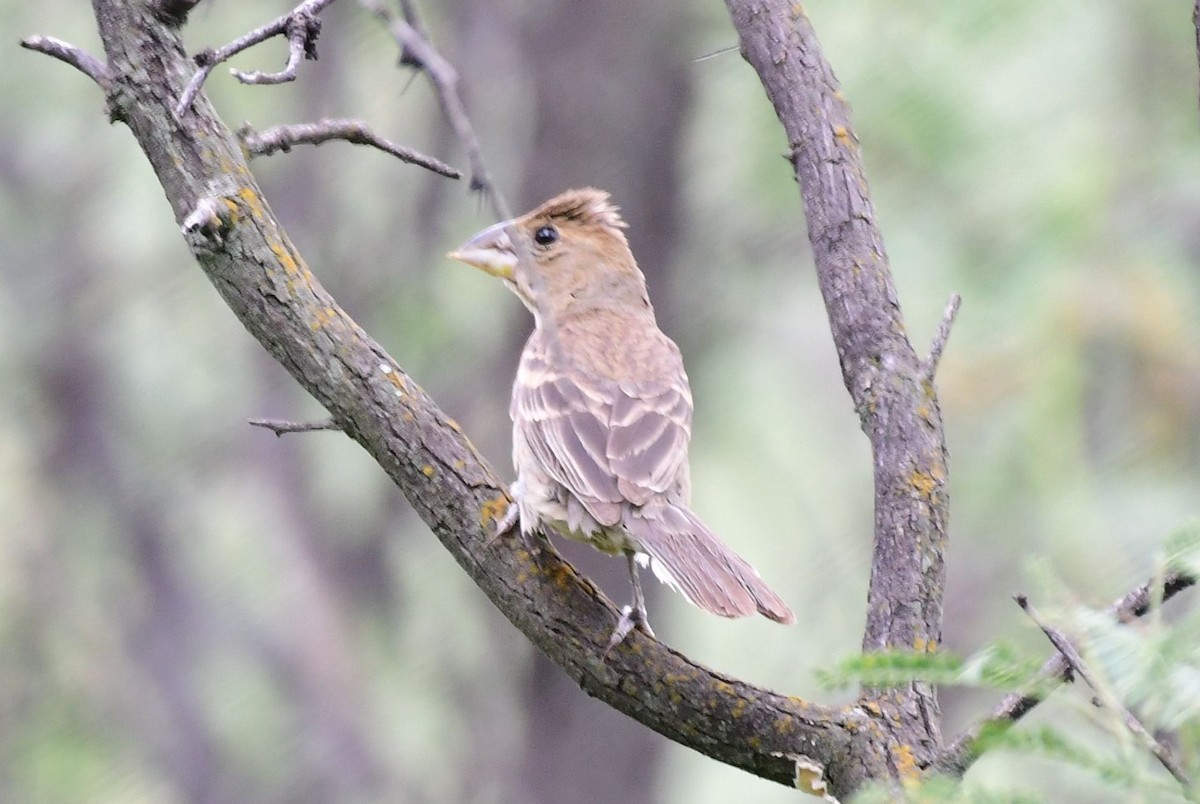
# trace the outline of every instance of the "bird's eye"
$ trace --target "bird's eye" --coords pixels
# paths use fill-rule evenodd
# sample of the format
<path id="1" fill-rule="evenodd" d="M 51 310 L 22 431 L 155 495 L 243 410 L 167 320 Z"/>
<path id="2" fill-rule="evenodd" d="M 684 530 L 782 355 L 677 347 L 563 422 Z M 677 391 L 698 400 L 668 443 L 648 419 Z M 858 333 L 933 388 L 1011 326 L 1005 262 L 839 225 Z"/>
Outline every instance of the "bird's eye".
<path id="1" fill-rule="evenodd" d="M 541 246 L 547 246 L 556 242 L 559 238 L 559 233 L 553 226 L 543 226 L 534 233 L 534 239 L 537 244 Z"/>

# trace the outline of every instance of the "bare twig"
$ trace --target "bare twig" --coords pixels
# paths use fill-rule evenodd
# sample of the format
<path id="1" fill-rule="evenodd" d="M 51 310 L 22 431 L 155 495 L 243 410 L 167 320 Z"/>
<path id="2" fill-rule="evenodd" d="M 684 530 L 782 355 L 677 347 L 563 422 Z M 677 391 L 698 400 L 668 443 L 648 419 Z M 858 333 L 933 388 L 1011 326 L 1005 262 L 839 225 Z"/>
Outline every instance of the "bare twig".
<path id="1" fill-rule="evenodd" d="M 109 75 L 108 70 L 104 63 L 80 48 L 57 38 L 43 35 L 33 35 L 21 40 L 21 47 L 51 56 L 74 67 L 86 75 L 103 88 L 107 85 Z"/>
<path id="2" fill-rule="evenodd" d="M 953 293 L 950 297 L 942 319 L 928 355 L 922 366 L 922 373 L 925 380 L 931 382 L 935 375 L 961 304 L 961 296 L 957 293 Z"/>
<path id="3" fill-rule="evenodd" d="M 690 59 L 694 63 L 698 63 L 706 61 L 722 55 L 738 51 L 739 47 L 738 45 L 732 45 L 730 46 L 724 47 L 700 56 Z"/>
<path id="4" fill-rule="evenodd" d="M 989 726 L 1014 723 L 1034 709 L 1046 696 L 1050 684 L 1056 680 L 1063 681 L 1072 669 L 1060 652 L 1056 653 L 1043 666 L 1033 681 L 1022 690 L 1007 695 L 987 717 L 961 733 L 938 758 L 933 765 L 933 771 L 958 775 L 963 774 L 978 757 L 977 744 L 980 737 Z M 1196 577 L 1173 571 L 1160 579 L 1154 579 L 1134 589 L 1108 607 L 1107 613 L 1122 623 L 1146 615 L 1156 597 L 1164 603 L 1180 592 L 1196 583 Z"/>
<path id="5" fill-rule="evenodd" d="M 275 84 L 294 80 L 296 71 L 302 56 L 316 60 L 315 44 L 320 31 L 320 21 L 317 15 L 336 0 L 306 0 L 290 12 L 228 44 L 217 50 L 207 49 L 196 54 L 194 58 L 199 68 L 187 85 L 176 108 L 176 117 L 182 117 L 190 107 L 206 79 L 215 67 L 237 54 L 277 35 L 286 35 L 289 40 L 289 59 L 284 69 L 278 73 L 242 72 L 234 69 L 230 72 L 241 81 L 248 84 Z"/>
<path id="6" fill-rule="evenodd" d="M 279 151 L 288 152 L 294 144 L 318 145 L 331 140 L 344 140 L 351 143 L 375 147 L 408 163 L 417 165 L 449 178 L 461 178 L 462 172 L 433 157 L 394 143 L 377 135 L 363 122 L 351 119 L 323 119 L 317 122 L 276 126 L 259 133 L 246 123 L 236 132 L 250 156 L 267 156 Z"/>
<path id="7" fill-rule="evenodd" d="M 320 431 L 341 431 L 342 427 L 331 418 L 315 422 L 297 422 L 284 420 L 262 419 L 252 419 L 248 421 L 249 425 L 270 430 L 278 437 L 288 433 Z"/>
<path id="8" fill-rule="evenodd" d="M 494 184 L 484 162 L 479 142 L 458 91 L 459 77 L 456 70 L 437 50 L 417 26 L 422 24 L 411 1 L 403 4 L 404 12 L 410 15 L 410 21 L 401 18 L 379 0 L 360 0 L 361 4 L 381 20 L 402 49 L 401 63 L 419 67 L 428 75 L 433 85 L 444 115 L 466 153 L 471 172 L 470 188 L 484 194 L 491 204 L 495 215 L 500 221 L 512 218 L 511 211 L 503 196 Z"/>
<path id="9" fill-rule="evenodd" d="M 1193 23 L 1196 30 L 1196 49 L 1198 64 L 1200 64 L 1200 0 L 1196 0 L 1193 11 Z"/>
<path id="10" fill-rule="evenodd" d="M 1066 662 L 1072 673 L 1081 678 L 1097 693 L 1096 702 L 1112 710 L 1120 715 L 1126 726 L 1159 761 L 1168 772 L 1186 788 L 1190 784 L 1187 774 L 1180 768 L 1167 748 L 1159 742 L 1123 704 L 1100 685 L 1069 638 L 1059 630 L 1048 624 L 1030 603 L 1025 595 L 1017 595 L 1013 597 L 1022 609 L 1039 627 Z"/>
<path id="11" fill-rule="evenodd" d="M 316 15 L 295 13 L 288 20 L 286 32 L 289 43 L 289 56 L 283 70 L 275 72 L 252 71 L 248 72 L 231 68 L 231 74 L 244 84 L 276 84 L 289 82 L 295 79 L 300 62 L 305 58 L 317 59 L 316 42 L 320 32 L 321 22 Z"/>

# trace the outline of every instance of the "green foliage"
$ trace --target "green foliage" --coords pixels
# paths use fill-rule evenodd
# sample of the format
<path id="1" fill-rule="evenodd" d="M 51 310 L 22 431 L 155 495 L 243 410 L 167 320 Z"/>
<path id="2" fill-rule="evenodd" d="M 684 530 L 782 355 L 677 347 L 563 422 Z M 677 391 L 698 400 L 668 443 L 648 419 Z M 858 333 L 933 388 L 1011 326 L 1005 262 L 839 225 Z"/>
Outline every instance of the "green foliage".
<path id="1" fill-rule="evenodd" d="M 1165 571 L 1193 574 L 1200 571 L 1200 521 L 1190 520 L 1173 531 L 1164 542 L 1157 595 L 1152 595 L 1151 609 L 1140 619 L 1122 623 L 1105 609 L 1080 605 L 1043 561 L 1034 562 L 1032 571 L 1041 581 L 1044 596 L 1059 601 L 1043 608 L 1040 616 L 1069 639 L 1082 657 L 1092 687 L 1078 674 L 1071 685 L 1039 677 L 1046 652 L 1031 656 L 1003 643 L 994 644 L 965 659 L 946 653 L 888 652 L 852 657 L 817 676 L 826 689 L 843 688 L 854 683 L 874 687 L 900 686 L 917 680 L 941 686 L 969 686 L 1045 697 L 1064 686 L 1064 692 L 1043 703 L 1030 720 L 1045 717 L 1044 710 L 1055 709 L 1054 725 L 1002 722 L 986 723 L 973 747 L 976 758 L 993 760 L 998 752 L 1016 755 L 1026 762 L 1033 759 L 1078 772 L 1094 781 L 1108 795 L 1147 801 L 1166 801 L 1182 799 L 1184 791 L 1156 760 L 1142 738 L 1127 724 L 1125 710 L 1131 711 L 1146 730 L 1173 744 L 1172 753 L 1192 779 L 1200 770 L 1200 612 L 1194 607 L 1178 617 L 1165 617 L 1160 584 Z M 1048 800 L 1014 792 L 1004 783 L 1002 794 L 976 783 L 969 772 L 963 783 L 936 777 L 904 789 L 903 800 L 914 802 L 970 802 Z M 876 786 L 855 801 L 893 801 L 897 791 Z"/>
<path id="2" fill-rule="evenodd" d="M 871 653 L 849 658 L 843 661 L 833 671 L 817 671 L 818 680 L 827 689 L 845 688 L 853 684 L 874 687 L 902 686 L 914 680 L 920 680 L 940 686 L 959 685 L 1004 690 L 1008 691 L 1032 683 L 1042 662 L 1021 656 L 1010 646 L 998 642 L 965 659 L 943 651 L 929 652 L 900 651 Z"/>

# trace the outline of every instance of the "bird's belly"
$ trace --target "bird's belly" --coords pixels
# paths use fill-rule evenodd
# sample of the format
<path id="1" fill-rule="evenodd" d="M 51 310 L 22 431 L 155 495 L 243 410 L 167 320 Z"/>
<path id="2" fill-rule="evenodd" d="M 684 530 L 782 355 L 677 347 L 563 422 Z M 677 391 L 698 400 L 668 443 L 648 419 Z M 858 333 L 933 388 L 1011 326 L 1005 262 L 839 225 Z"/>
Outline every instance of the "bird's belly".
<path id="1" fill-rule="evenodd" d="M 538 472 L 520 472 L 514 491 L 519 509 L 522 531 L 529 533 L 540 529 L 546 532 L 553 531 L 567 538 L 583 543 L 608 554 L 618 555 L 637 548 L 624 528 L 603 526 L 592 517 L 562 484 Z"/>

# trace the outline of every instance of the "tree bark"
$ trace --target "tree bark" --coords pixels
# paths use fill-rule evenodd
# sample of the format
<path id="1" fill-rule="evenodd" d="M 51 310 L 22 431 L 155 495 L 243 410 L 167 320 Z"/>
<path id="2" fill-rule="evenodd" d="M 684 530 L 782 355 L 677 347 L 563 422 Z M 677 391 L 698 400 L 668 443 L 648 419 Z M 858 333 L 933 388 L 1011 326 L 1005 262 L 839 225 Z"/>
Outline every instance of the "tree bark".
<path id="1" fill-rule="evenodd" d="M 908 340 L 881 233 L 877 227 L 857 139 L 851 125 L 848 106 L 801 4 L 780 1 L 727 0 L 744 56 L 757 72 L 788 137 L 789 155 L 800 186 L 818 277 L 846 385 L 873 449 L 875 500 L 874 549 L 863 647 L 865 651 L 896 650 L 936 651 L 941 639 L 945 546 L 949 514 L 947 453 L 936 391 L 931 376 Z M 898 776 L 911 776 L 931 762 L 940 748 L 940 715 L 933 687 L 915 682 L 905 689 L 865 690 L 860 703 L 891 736 L 894 765 Z"/>

